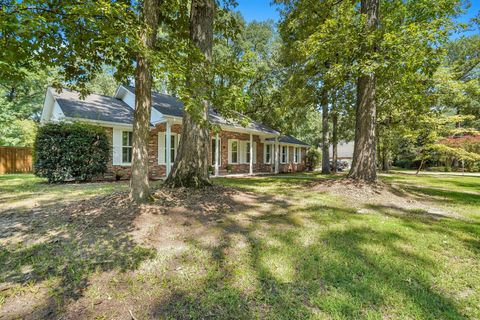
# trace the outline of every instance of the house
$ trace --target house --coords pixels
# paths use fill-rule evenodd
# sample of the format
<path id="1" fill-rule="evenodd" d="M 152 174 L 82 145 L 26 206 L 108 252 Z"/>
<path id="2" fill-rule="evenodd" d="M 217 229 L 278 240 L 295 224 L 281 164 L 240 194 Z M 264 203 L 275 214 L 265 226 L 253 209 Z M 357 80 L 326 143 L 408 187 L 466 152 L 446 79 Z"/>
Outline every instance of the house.
<path id="1" fill-rule="evenodd" d="M 237 121 L 226 119 L 213 110 L 208 113 L 210 122 L 219 126 L 221 130 L 217 133 L 212 132 L 209 160 L 216 176 L 228 173 L 272 173 L 301 171 L 305 169 L 305 156 L 308 145 L 291 136 L 283 136 L 277 131 L 252 120 L 244 127 Z M 112 147 L 112 155 L 106 178 L 129 178 L 132 158 L 132 127 L 135 103 L 135 91 L 133 87 L 121 85 L 113 97 L 92 94 L 82 99 L 78 92 L 63 89 L 60 93 L 51 88 L 47 89 L 46 96 L 41 118 L 41 123 L 64 121 L 82 121 L 104 127 L 109 137 Z M 182 130 L 183 103 L 174 97 L 153 92 L 152 99 L 151 126 L 149 148 L 150 178 L 157 179 L 168 175 L 174 162 Z"/>
<path id="2" fill-rule="evenodd" d="M 354 141 L 340 141 L 337 146 L 337 160 L 344 160 L 348 163 L 348 167 L 350 167 L 352 163 L 353 158 L 354 146 Z M 329 148 L 330 155 L 329 156 L 330 160 L 333 160 L 333 147 L 332 144 Z"/>

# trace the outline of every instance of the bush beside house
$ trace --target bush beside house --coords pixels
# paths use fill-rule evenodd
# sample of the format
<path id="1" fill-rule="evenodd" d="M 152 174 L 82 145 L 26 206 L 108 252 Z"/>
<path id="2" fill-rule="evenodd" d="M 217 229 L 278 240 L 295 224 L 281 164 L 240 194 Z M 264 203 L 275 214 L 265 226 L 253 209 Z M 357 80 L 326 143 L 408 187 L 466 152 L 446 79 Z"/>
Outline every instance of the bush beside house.
<path id="1" fill-rule="evenodd" d="M 313 171 L 314 170 L 319 166 L 321 159 L 321 154 L 318 150 L 314 148 L 310 148 L 306 153 L 306 164 L 309 171 Z"/>
<path id="2" fill-rule="evenodd" d="M 50 183 L 56 182 L 73 181 L 86 181 L 91 180 L 106 172 L 110 154 L 110 146 L 108 138 L 105 132 L 102 128 L 82 123 L 61 123 L 55 124 L 51 123 L 40 127 L 34 145 L 34 170 L 36 175 L 47 178 Z"/>

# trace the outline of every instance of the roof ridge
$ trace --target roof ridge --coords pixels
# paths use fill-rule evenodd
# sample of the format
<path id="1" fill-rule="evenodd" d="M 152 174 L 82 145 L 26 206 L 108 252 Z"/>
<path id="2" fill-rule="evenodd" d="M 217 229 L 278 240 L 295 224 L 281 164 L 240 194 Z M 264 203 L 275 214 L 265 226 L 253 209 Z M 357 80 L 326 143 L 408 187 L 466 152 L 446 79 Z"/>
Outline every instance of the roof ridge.
<path id="1" fill-rule="evenodd" d="M 93 92 L 88 94 L 85 96 L 93 95 L 102 96 L 100 97 L 110 98 L 118 100 L 122 100 L 113 96 L 105 95 Z M 66 90 L 71 92 L 80 94 L 80 92 L 79 91 L 68 88 L 66 88 L 62 87 L 61 90 Z M 47 88 L 52 89 L 57 93 L 54 87 L 49 86 L 49 87 Z"/>

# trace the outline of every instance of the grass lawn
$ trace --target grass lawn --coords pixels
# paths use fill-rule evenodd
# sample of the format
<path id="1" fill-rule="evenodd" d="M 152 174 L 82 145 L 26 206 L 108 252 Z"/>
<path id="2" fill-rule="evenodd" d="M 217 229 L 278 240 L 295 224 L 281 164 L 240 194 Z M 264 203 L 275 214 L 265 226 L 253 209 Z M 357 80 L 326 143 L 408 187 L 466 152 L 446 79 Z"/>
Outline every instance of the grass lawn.
<path id="1" fill-rule="evenodd" d="M 456 176 L 415 176 L 403 174 L 386 174 L 381 176 L 382 190 L 349 194 L 350 187 L 344 189 L 336 177 L 307 173 L 286 176 L 214 179 L 216 187 L 211 191 L 157 191 L 154 203 L 137 207 L 129 204 L 125 197 L 126 183 L 48 185 L 31 175 L 0 175 L 0 319 L 32 318 L 99 319 L 179 319 L 231 318 L 238 319 L 350 319 L 354 318 L 377 319 L 480 319 L 480 178 Z"/>

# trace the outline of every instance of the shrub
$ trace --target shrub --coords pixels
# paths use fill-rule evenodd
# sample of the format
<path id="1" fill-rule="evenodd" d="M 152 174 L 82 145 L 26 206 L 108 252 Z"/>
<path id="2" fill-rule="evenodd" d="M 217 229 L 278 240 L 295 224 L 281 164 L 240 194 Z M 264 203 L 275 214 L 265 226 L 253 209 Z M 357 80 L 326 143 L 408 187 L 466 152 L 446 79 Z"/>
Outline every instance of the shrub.
<path id="1" fill-rule="evenodd" d="M 411 160 L 405 159 L 399 159 L 395 161 L 394 165 L 401 168 L 407 169 L 411 169 L 413 164 Z"/>
<path id="2" fill-rule="evenodd" d="M 321 158 L 321 154 L 318 150 L 314 148 L 311 148 L 307 151 L 306 156 L 306 164 L 308 168 L 308 170 L 313 171 L 320 163 Z"/>
<path id="3" fill-rule="evenodd" d="M 76 122 L 72 123 L 47 124 L 39 128 L 34 147 L 34 170 L 36 175 L 47 178 L 50 183 L 54 182 L 69 181 L 86 181 L 106 172 L 110 154 L 110 145 L 105 131 L 101 128 L 94 126 Z"/>

